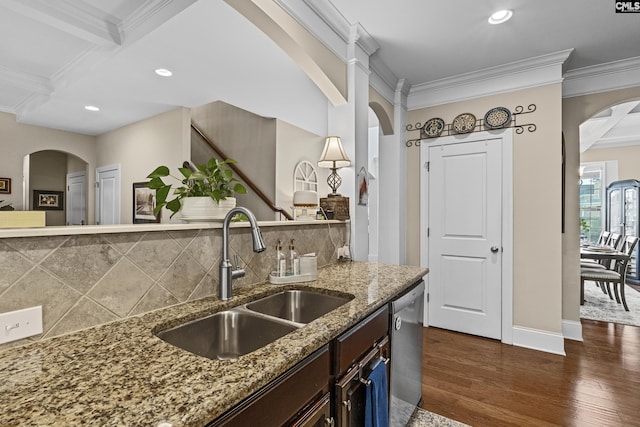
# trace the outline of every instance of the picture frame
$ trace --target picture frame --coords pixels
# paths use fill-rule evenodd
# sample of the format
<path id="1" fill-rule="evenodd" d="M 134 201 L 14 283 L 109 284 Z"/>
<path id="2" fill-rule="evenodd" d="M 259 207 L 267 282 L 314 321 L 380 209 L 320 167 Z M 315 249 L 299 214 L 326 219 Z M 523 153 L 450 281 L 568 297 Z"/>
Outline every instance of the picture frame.
<path id="1" fill-rule="evenodd" d="M 64 191 L 42 190 L 33 190 L 33 210 L 64 210 Z"/>
<path id="2" fill-rule="evenodd" d="M 0 194 L 11 194 L 11 178 L 0 178 Z"/>
<path id="3" fill-rule="evenodd" d="M 133 224 L 142 223 L 160 223 L 161 219 L 161 211 L 155 216 L 153 212 L 156 205 L 156 190 L 147 187 L 148 182 L 135 182 L 133 185 Z"/>
<path id="4" fill-rule="evenodd" d="M 369 183 L 369 175 L 365 167 L 361 167 L 360 171 L 358 173 L 357 178 L 359 195 L 358 200 L 358 205 L 363 206 L 368 206 L 368 199 L 369 191 L 368 193 Z"/>

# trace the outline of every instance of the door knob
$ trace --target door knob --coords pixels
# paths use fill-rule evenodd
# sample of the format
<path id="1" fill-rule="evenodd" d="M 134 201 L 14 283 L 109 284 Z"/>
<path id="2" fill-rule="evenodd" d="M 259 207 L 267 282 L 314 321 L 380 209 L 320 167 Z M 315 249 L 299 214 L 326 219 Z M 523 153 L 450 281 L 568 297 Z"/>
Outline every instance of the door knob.
<path id="1" fill-rule="evenodd" d="M 492 246 L 490 250 L 492 251 L 490 252 L 497 253 L 499 250 L 500 249 L 496 246 Z"/>

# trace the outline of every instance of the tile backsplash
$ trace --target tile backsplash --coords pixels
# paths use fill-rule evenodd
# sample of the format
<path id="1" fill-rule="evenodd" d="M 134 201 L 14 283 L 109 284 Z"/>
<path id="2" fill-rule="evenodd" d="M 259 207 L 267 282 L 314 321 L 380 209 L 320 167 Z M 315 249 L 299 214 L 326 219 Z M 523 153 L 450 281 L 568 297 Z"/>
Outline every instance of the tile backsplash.
<path id="1" fill-rule="evenodd" d="M 43 335 L 0 345 L 0 349 L 63 334 L 183 302 L 217 294 L 218 272 L 222 244 L 221 229 L 196 229 L 192 230 L 158 231 L 64 236 L 0 238 L 0 313 L 39 305 L 43 305 Z M 345 244 L 348 231 L 345 224 L 323 224 L 275 226 L 263 227 L 262 232 L 267 249 L 264 253 L 253 253 L 250 230 L 246 227 L 232 229 L 230 235 L 230 253 L 238 255 L 246 271 L 245 277 L 234 281 L 234 287 L 246 286 L 266 280 L 274 262 L 276 242 L 280 239 L 285 249 L 293 238 L 297 252 L 301 254 L 316 252 L 319 267 L 335 261 L 336 248 Z"/>

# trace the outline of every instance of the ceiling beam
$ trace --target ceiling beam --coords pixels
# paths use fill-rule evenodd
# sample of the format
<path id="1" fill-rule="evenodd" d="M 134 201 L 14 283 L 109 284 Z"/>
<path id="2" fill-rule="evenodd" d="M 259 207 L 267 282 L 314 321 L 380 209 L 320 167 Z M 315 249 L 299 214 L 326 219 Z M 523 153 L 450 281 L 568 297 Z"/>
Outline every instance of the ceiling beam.
<path id="1" fill-rule="evenodd" d="M 591 147 L 622 120 L 635 108 L 640 104 L 640 101 L 636 102 L 629 102 L 611 107 L 611 116 L 607 118 L 593 120 L 589 126 L 581 126 L 580 131 L 580 154 L 586 151 Z"/>
<path id="2" fill-rule="evenodd" d="M 122 44 L 123 38 L 116 18 L 82 1 L 58 0 L 54 2 L 43 0 L 32 0 L 27 2 L 19 0 L 3 0 L 2 6 L 15 12 L 69 34 L 97 45 L 105 46 Z"/>

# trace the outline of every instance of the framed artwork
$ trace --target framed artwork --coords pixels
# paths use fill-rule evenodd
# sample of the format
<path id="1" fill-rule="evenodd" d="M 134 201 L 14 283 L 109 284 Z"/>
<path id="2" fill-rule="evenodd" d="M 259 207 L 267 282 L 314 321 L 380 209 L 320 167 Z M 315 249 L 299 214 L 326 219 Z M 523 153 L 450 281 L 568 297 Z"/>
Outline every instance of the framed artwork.
<path id="1" fill-rule="evenodd" d="M 357 176 L 358 182 L 359 196 L 358 201 L 358 205 L 364 206 L 368 206 L 368 194 L 369 178 L 367 170 L 362 166 Z"/>
<path id="2" fill-rule="evenodd" d="M 147 182 L 137 182 L 133 184 L 133 223 L 159 223 L 161 218 L 161 211 L 155 216 L 153 212 L 156 205 L 156 190 L 147 187 Z"/>
<path id="3" fill-rule="evenodd" d="M 64 210 L 64 191 L 37 190 L 33 190 L 33 210 Z"/>
<path id="4" fill-rule="evenodd" d="M 9 178 L 0 178 L 0 194 L 11 194 L 11 179 Z"/>

